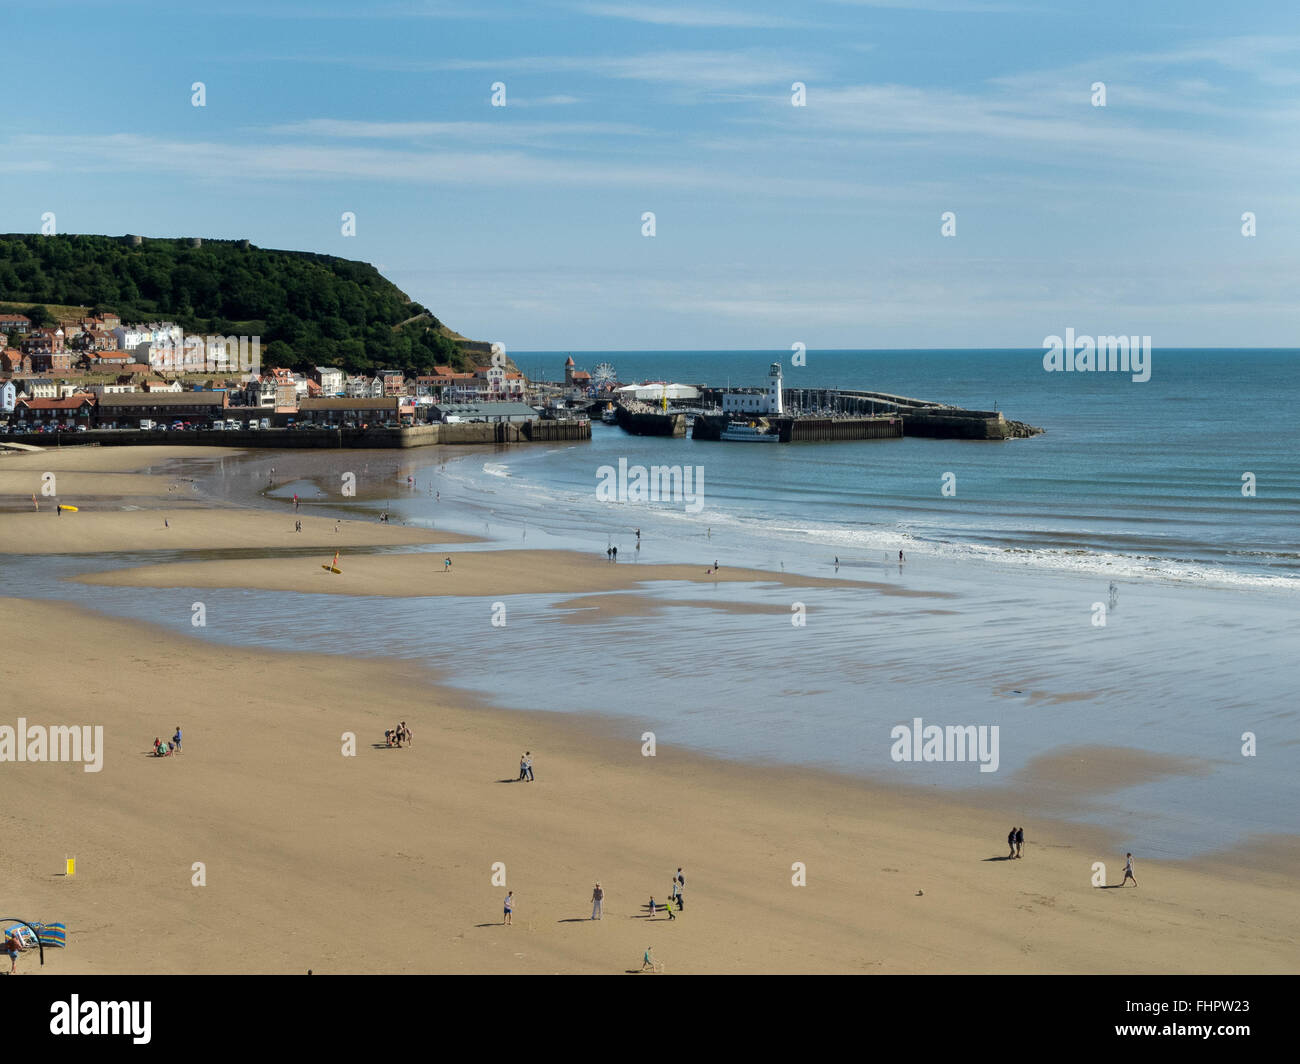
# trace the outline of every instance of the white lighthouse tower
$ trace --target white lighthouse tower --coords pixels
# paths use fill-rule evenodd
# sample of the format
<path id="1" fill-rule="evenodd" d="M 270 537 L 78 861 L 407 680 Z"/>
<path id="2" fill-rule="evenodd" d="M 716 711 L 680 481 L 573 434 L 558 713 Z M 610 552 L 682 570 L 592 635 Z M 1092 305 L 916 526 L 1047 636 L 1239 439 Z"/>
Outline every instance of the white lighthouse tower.
<path id="1" fill-rule="evenodd" d="M 783 415 L 782 378 L 782 367 L 780 362 L 773 362 L 770 367 L 768 376 L 767 399 L 767 414 L 778 416 Z"/>

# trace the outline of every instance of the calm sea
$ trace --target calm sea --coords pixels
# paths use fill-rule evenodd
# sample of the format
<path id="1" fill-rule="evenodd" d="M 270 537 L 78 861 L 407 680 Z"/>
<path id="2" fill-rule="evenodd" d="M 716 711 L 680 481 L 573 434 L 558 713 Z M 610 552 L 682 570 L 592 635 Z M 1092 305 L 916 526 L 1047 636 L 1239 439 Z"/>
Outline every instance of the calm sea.
<path id="1" fill-rule="evenodd" d="M 704 509 L 695 515 L 662 504 L 636 520 L 750 525 L 755 533 L 816 545 L 822 556 L 902 546 L 958 555 L 998 556 L 1061 568 L 1101 569 L 1118 574 L 1289 586 L 1300 577 L 1300 350 L 1155 350 L 1148 382 L 1134 382 L 1129 373 L 1046 373 L 1040 351 L 959 351 L 809 351 L 806 366 L 793 367 L 791 352 L 583 352 L 574 359 L 583 368 L 610 363 L 623 383 L 650 379 L 737 386 L 761 386 L 770 362 L 782 361 L 787 387 L 838 387 L 876 390 L 1002 412 L 1048 430 L 1044 436 L 1001 443 L 919 439 L 769 446 L 636 438 L 597 425 L 590 449 L 516 449 L 486 471 L 536 495 L 542 524 L 547 497 L 563 499 L 574 515 L 619 527 L 627 522 L 595 499 L 596 468 L 608 462 L 702 465 L 705 473 Z M 566 352 L 514 354 L 528 374 L 558 378 Z M 941 494 L 944 473 L 955 473 L 955 495 Z M 1242 493 L 1252 479 L 1254 495 Z"/>

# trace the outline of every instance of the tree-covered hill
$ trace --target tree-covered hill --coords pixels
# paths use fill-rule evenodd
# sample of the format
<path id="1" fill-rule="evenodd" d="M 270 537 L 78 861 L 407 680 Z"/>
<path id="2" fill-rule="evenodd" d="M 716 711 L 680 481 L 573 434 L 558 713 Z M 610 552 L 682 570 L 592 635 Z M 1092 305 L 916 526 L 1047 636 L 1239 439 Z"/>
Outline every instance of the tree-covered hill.
<path id="1" fill-rule="evenodd" d="M 84 305 L 117 313 L 124 322 L 171 320 L 190 333 L 261 336 L 262 365 L 307 370 L 316 365 L 334 365 L 351 372 L 390 368 L 426 374 L 434 364 L 472 365 L 482 344 L 460 345 L 449 330 L 425 308 L 413 302 L 369 264 L 321 254 L 263 249 L 238 241 L 205 240 L 196 248 L 190 240 L 97 236 L 12 234 L 0 236 L 0 301 L 37 305 Z"/>

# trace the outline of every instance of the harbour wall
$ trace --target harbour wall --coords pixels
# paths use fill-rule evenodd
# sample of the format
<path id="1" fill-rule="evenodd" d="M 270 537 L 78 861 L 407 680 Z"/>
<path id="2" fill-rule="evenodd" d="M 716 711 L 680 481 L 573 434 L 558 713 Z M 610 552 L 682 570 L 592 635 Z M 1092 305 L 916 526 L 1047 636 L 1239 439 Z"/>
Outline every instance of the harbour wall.
<path id="1" fill-rule="evenodd" d="M 590 440 L 592 424 L 588 421 L 539 421 L 517 423 L 460 423 L 428 425 L 394 429 L 275 429 L 231 431 L 203 430 L 155 432 L 139 430 L 94 430 L 75 432 L 14 434 L 0 438 L 0 446 L 9 441 L 46 448 L 77 445 L 129 446 L 134 445 L 203 446 L 282 449 L 315 448 L 402 449 L 426 446 L 569 441 Z"/>

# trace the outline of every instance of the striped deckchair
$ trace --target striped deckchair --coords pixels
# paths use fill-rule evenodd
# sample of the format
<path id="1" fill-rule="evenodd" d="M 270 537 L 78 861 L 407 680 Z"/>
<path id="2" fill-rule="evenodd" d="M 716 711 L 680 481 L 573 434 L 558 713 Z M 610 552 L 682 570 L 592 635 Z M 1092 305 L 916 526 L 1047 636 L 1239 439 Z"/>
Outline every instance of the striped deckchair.
<path id="1" fill-rule="evenodd" d="M 41 945 L 47 947 L 62 948 L 66 947 L 66 925 L 59 922 L 49 924 L 37 923 L 33 925 L 36 929 Z"/>
<path id="2" fill-rule="evenodd" d="M 24 948 L 36 948 L 38 944 L 36 938 L 31 928 L 22 924 L 18 924 L 2 928 L 5 941 L 12 934 L 16 934 Z"/>

